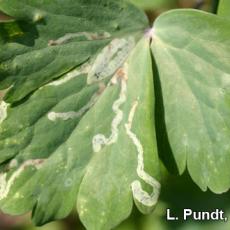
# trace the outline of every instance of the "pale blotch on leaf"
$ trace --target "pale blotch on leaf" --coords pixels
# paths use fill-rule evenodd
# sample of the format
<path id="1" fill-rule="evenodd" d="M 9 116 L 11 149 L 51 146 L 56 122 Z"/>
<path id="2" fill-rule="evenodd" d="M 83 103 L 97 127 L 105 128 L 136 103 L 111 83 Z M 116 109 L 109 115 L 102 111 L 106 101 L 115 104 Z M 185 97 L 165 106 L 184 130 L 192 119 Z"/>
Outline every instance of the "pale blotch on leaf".
<path id="1" fill-rule="evenodd" d="M 0 125 L 7 117 L 7 107 L 10 105 L 5 102 L 3 100 L 0 104 Z"/>
<path id="2" fill-rule="evenodd" d="M 134 145 L 136 146 L 136 148 L 138 155 L 137 175 L 146 183 L 152 187 L 153 191 L 150 195 L 145 191 L 142 188 L 140 181 L 138 180 L 133 181 L 131 185 L 133 196 L 135 200 L 148 207 L 154 207 L 156 204 L 158 200 L 160 192 L 160 188 L 161 186 L 159 182 L 154 178 L 144 171 L 144 152 L 143 147 L 140 141 L 136 135 L 136 134 L 131 131 L 133 119 L 138 105 L 138 101 L 135 101 L 130 111 L 128 119 L 128 123 L 125 124 L 126 132 L 129 137 Z"/>
<path id="3" fill-rule="evenodd" d="M 113 75 L 123 64 L 134 47 L 135 45 L 135 39 L 131 36 L 127 38 L 116 38 L 114 39 L 105 47 L 102 50 L 97 56 L 88 74 L 87 81 L 88 85 L 93 83 L 101 80 Z"/>

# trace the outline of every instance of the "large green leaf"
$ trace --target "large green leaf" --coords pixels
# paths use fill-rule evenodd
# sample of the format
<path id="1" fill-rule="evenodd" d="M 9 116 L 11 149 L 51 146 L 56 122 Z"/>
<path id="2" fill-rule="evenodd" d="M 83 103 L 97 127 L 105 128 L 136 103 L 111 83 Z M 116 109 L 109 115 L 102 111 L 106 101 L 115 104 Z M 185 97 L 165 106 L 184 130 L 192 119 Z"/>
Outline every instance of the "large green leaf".
<path id="1" fill-rule="evenodd" d="M 0 55 L 1 88 L 10 87 L 0 107 L 0 209 L 7 213 L 18 215 L 32 210 L 33 220 L 38 226 L 52 220 L 65 217 L 76 204 L 81 220 L 88 229 L 109 229 L 115 226 L 130 215 L 134 201 L 141 212 L 148 213 L 153 209 L 159 196 L 160 184 L 154 177 L 159 178 L 157 148 L 154 124 L 154 97 L 151 56 L 148 36 L 141 39 L 146 23 L 146 17 L 134 7 L 121 1 L 42 1 L 10 1 L 0 1 L 0 7 L 3 11 L 18 20 L 0 24 L 2 30 L 0 47 L 3 51 Z"/>
<path id="2" fill-rule="evenodd" d="M 226 17 L 230 19 L 230 1 L 228 0 L 220 0 L 218 10 L 218 15 L 220 15 Z"/>
<path id="3" fill-rule="evenodd" d="M 87 229 L 111 229 L 130 215 L 134 201 L 138 209 L 143 213 L 148 213 L 153 210 L 158 199 L 160 189 L 157 144 L 163 160 L 168 162 L 175 160 L 179 172 L 183 173 L 187 165 L 190 174 L 195 182 L 204 190 L 208 188 L 217 193 L 225 191 L 230 187 L 230 173 L 228 169 L 230 162 L 230 115 L 230 31 L 230 25 L 228 21 L 220 17 L 192 10 L 178 10 L 165 13 L 157 19 L 152 29 L 143 33 L 148 24 L 144 14 L 131 5 L 122 1 L 104 0 L 45 0 L 41 1 L 37 0 L 0 0 L 0 9 L 15 19 L 0 23 L 0 89 L 6 89 L 7 93 L 0 105 L 0 207 L 4 212 L 18 215 L 32 210 L 32 218 L 38 226 L 51 220 L 66 217 L 76 205 L 80 218 Z M 152 58 L 150 50 L 150 40 L 152 40 L 152 51 L 156 64 L 152 66 Z M 154 123 L 158 132 L 156 135 Z"/>
<path id="4" fill-rule="evenodd" d="M 205 191 L 208 187 L 213 191 L 217 193 L 226 191 L 230 186 L 230 173 L 229 169 L 230 161 L 230 66 L 230 22 L 218 16 L 193 10 L 175 10 L 162 15 L 154 22 L 152 49 L 159 72 L 158 95 L 162 95 L 164 110 L 164 115 L 166 134 L 159 137 L 161 145 L 169 143 L 180 173 L 185 170 L 186 165 L 191 176 L 196 183 Z M 164 152 L 163 155 L 165 159 L 170 152 Z"/>

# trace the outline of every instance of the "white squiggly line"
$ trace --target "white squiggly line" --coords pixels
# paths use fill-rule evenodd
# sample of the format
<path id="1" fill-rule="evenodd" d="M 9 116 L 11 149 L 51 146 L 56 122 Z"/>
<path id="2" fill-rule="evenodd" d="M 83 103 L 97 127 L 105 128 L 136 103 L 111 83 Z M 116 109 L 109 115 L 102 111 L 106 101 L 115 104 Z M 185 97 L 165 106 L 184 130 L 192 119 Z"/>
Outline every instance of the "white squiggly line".
<path id="1" fill-rule="evenodd" d="M 49 112 L 48 115 L 47 114 L 49 120 L 51 121 L 55 121 L 59 119 L 66 121 L 67 120 L 76 118 L 80 117 L 82 113 L 81 112 L 77 112 L 71 111 L 69 112 Z"/>
<path id="2" fill-rule="evenodd" d="M 66 74 L 63 78 L 56 80 L 47 84 L 46 86 L 57 86 L 61 85 L 82 74 L 87 74 L 89 69 L 89 64 L 87 63 L 85 64 L 83 64 L 80 68 L 78 67 L 75 69 Z"/>
<path id="3" fill-rule="evenodd" d="M 123 118 L 123 112 L 120 108 L 120 107 L 126 100 L 126 92 L 127 90 L 126 81 L 124 77 L 122 77 L 121 80 L 121 88 L 119 96 L 119 98 L 113 103 L 112 108 L 112 109 L 115 114 L 115 116 L 111 124 L 111 135 L 107 138 L 102 134 L 98 134 L 94 136 L 92 141 L 93 147 L 93 151 L 95 152 L 99 152 L 101 149 L 103 144 L 104 145 L 110 145 L 116 142 L 118 137 L 118 127 L 121 122 Z"/>
<path id="4" fill-rule="evenodd" d="M 71 119 L 77 118 L 81 116 L 89 109 L 93 106 L 98 98 L 98 92 L 91 97 L 91 98 L 89 102 L 78 111 L 77 112 L 73 111 L 65 112 L 53 112 L 53 111 L 48 113 L 47 116 L 50 121 L 55 121 L 59 119 L 66 121 L 66 120 Z"/>
<path id="5" fill-rule="evenodd" d="M 68 33 L 65 35 L 61 37 L 56 40 L 50 40 L 48 43 L 49 46 L 56 45 L 60 45 L 65 43 L 75 38 L 81 37 L 83 36 L 88 40 L 96 40 L 105 39 L 111 37 L 111 34 L 107 32 L 96 33 L 84 32 L 79 32 L 75 33 Z"/>
<path id="6" fill-rule="evenodd" d="M 138 154 L 138 159 L 137 174 L 142 180 L 148 184 L 153 188 L 153 192 L 150 194 L 143 190 L 140 181 L 138 180 L 133 181 L 131 185 L 133 196 L 136 200 L 145 206 L 152 207 L 157 203 L 159 197 L 161 184 L 160 186 L 160 184 L 157 180 L 144 171 L 144 152 L 143 147 L 140 141 L 137 137 L 136 134 L 131 131 L 132 123 L 136 109 L 138 105 L 138 101 L 135 101 L 130 111 L 128 119 L 128 123 L 125 124 L 126 132 L 129 137 L 132 141 L 133 143 L 136 147 Z"/>
<path id="7" fill-rule="evenodd" d="M 33 166 L 37 169 L 39 169 L 41 168 L 43 163 L 45 159 L 33 159 L 25 161 L 23 164 L 20 165 L 20 166 L 11 176 L 7 182 L 7 173 L 4 173 L 0 174 L 0 200 L 6 198 L 9 192 L 11 187 L 15 181 L 25 169 L 26 167 Z"/>

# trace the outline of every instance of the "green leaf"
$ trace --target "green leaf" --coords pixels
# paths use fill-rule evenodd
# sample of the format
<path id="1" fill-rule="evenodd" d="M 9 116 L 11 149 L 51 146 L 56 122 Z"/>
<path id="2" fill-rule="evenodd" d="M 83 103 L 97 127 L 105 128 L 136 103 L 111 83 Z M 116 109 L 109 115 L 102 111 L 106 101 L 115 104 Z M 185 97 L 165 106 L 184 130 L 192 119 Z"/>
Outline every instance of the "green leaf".
<path id="1" fill-rule="evenodd" d="M 141 212 L 148 213 L 153 209 L 158 199 L 160 187 L 156 137 L 154 125 L 154 97 L 151 56 L 149 38 L 142 35 L 146 25 L 146 17 L 133 6 L 121 1 L 46 1 L 12 1 L 0 1 L 0 9 L 18 20 L 0 24 L 0 28 L 5 33 L 0 35 L 0 47 L 3 51 L 0 55 L 1 88 L 10 87 L 0 107 L 0 209 L 7 213 L 17 215 L 32 211 L 33 221 L 38 225 L 67 216 L 76 204 L 82 222 L 89 229 L 109 229 L 115 226 L 130 215 L 134 201 Z"/>
<path id="2" fill-rule="evenodd" d="M 41 3 L 39 0 L 34 1 L 0 0 L 0 9 L 7 14 L 19 20 L 15 22 L 0 23 L 0 47 L 1 51 L 0 58 L 0 89 L 11 87 L 5 97 L 5 101 L 10 103 L 18 101 L 41 86 L 62 75 L 81 64 L 93 56 L 113 38 L 137 32 L 143 30 L 147 24 L 147 20 L 143 13 L 127 3 L 120 1 L 88 1 L 86 2 L 69 0 L 65 1 L 56 0 L 52 1 L 46 0 Z"/>
<path id="3" fill-rule="evenodd" d="M 130 215 L 134 204 L 142 213 L 147 214 L 153 210 L 158 200 L 160 190 L 159 175 L 158 148 L 163 161 L 174 161 L 181 175 L 186 167 L 194 181 L 204 190 L 208 188 L 217 193 L 226 191 L 230 186 L 230 173 L 228 169 L 230 148 L 229 140 L 230 136 L 230 61 L 230 22 L 222 17 L 194 10 L 176 10 L 163 14 L 155 21 L 153 29 L 144 32 L 148 25 L 145 14 L 124 1 L 102 0 L 83 1 L 79 0 L 21 0 L 0 0 L 0 9 L 15 19 L 0 23 L 0 89 L 5 89 L 6 95 L 0 105 L 0 209 L 7 213 L 17 215 L 32 211 L 32 220 L 38 225 L 67 216 L 75 206 L 86 229 L 112 229 Z M 153 66 L 153 56 L 156 62 Z"/>
<path id="4" fill-rule="evenodd" d="M 229 169 L 230 159 L 230 146 L 229 142 L 230 136 L 230 48 L 230 25 L 229 21 L 214 15 L 194 10 L 174 10 L 160 16 L 154 23 L 154 32 L 152 46 L 152 51 L 155 58 L 159 73 L 160 89 L 158 87 L 158 94 L 162 94 L 164 110 L 164 118 L 166 130 L 166 135 L 161 136 L 161 145 L 169 142 L 180 173 L 184 172 L 186 165 L 191 176 L 196 183 L 205 191 L 209 187 L 213 192 L 220 193 L 226 191 L 230 186 L 230 173 Z M 167 158 L 168 151 L 162 154 Z"/>
<path id="5" fill-rule="evenodd" d="M 171 5 L 175 5 L 176 0 L 153 0 L 155 1 L 149 0 L 128 0 L 131 2 L 135 5 L 143 9 L 148 10 L 158 9 L 162 7 L 170 6 Z"/>
<path id="6" fill-rule="evenodd" d="M 223 16 L 229 18 L 230 18 L 230 1 L 228 0 L 220 0 L 218 8 L 218 15 Z"/>

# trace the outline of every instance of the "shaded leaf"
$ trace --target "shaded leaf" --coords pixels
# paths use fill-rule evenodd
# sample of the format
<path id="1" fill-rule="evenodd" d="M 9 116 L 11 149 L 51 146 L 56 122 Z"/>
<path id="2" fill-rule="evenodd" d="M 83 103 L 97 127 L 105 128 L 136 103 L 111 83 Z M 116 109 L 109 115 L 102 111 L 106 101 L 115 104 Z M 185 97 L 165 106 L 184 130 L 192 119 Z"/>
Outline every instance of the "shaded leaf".
<path id="1" fill-rule="evenodd" d="M 175 10 L 162 15 L 154 22 L 154 32 L 152 46 L 152 50 L 157 64 L 162 92 L 166 128 L 168 139 L 180 173 L 184 172 L 186 165 L 191 176 L 196 183 L 205 191 L 208 186 L 213 192 L 220 193 L 226 191 L 230 185 L 230 175 L 228 166 L 230 163 L 230 147 L 229 143 L 230 135 L 230 62 L 230 23 L 224 19 L 214 15 L 193 10 Z M 163 139 L 160 142 L 165 143 Z M 169 153 L 165 152 L 164 155 Z"/>
<path id="2" fill-rule="evenodd" d="M 123 35 L 127 33 L 131 34 L 144 28 L 147 22 L 144 14 L 132 6 L 121 1 L 72 1 L 74 0 L 62 1 L 58 0 L 52 1 L 47 0 L 42 2 L 36 1 L 22 1 L 12 0 L 10 1 L 0 0 L 0 9 L 9 15 L 19 20 L 15 22 L 0 23 L 0 29 L 3 33 L 0 34 L 0 49 L 3 51 L 0 55 L 0 89 L 12 86 L 4 98 L 8 102 L 18 101 L 23 98 L 31 92 L 55 78 L 59 77 L 92 57 L 114 37 Z M 56 44 L 55 41 L 60 41 L 61 38 L 61 43 Z"/>

